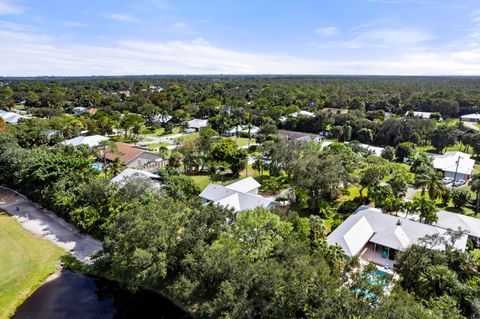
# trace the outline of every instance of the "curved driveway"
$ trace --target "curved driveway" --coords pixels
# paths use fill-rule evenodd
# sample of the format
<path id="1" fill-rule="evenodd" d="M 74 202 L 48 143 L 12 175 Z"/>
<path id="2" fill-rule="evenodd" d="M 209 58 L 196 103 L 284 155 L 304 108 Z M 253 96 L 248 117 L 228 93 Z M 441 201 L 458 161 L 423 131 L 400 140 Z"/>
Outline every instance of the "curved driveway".
<path id="1" fill-rule="evenodd" d="M 46 209 L 42 208 L 39 204 L 34 203 L 22 195 L 8 189 L 0 187 L 0 207 L 16 218 L 25 229 L 36 235 L 46 239 L 59 246 L 71 254 L 80 261 L 88 264 L 92 264 L 91 256 L 102 248 L 101 242 L 88 235 L 80 233 L 75 227 Z"/>

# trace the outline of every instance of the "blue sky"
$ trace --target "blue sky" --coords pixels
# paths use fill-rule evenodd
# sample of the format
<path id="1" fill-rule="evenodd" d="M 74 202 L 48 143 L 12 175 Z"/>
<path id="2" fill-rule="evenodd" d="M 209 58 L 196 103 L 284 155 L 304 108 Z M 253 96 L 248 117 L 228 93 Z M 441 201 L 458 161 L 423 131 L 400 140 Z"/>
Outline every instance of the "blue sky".
<path id="1" fill-rule="evenodd" d="M 414 0 L 234 0 L 138 0 L 134 1 L 114 0 L 0 0 L 0 75 L 8 76 L 57 75 L 187 74 L 355 74 L 444 75 L 480 75 L 480 1 Z"/>

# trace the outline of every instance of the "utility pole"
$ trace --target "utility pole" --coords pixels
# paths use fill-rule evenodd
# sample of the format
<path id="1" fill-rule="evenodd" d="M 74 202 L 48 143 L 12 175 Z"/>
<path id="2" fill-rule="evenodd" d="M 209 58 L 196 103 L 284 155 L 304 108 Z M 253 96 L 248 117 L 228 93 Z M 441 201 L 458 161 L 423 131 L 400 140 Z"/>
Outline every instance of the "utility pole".
<path id="1" fill-rule="evenodd" d="M 452 183 L 452 188 L 456 187 L 455 186 L 456 179 L 458 170 L 458 168 L 461 157 L 459 156 L 456 162 L 456 168 L 454 176 L 454 179 Z"/>

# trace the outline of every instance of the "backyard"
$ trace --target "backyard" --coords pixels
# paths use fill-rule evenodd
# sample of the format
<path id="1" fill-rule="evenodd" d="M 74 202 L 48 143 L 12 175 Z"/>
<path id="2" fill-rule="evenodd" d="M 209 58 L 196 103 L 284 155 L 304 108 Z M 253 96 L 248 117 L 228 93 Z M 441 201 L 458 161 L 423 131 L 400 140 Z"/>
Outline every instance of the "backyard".
<path id="1" fill-rule="evenodd" d="M 54 273 L 57 267 L 57 263 L 61 256 L 65 254 L 62 249 L 47 241 L 31 234 L 20 226 L 16 219 L 12 217 L 0 210 L 0 249 L 1 253 L 0 258 L 0 319 L 9 318 L 15 310 L 50 274 Z"/>

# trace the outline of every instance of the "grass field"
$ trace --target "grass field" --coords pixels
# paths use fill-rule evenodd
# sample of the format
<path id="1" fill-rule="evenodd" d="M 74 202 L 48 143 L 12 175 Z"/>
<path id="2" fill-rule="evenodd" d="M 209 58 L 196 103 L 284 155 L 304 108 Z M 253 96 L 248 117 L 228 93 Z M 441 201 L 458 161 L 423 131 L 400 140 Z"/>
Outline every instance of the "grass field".
<path id="1" fill-rule="evenodd" d="M 205 173 L 205 174 L 192 175 L 188 175 L 202 191 L 204 189 L 211 183 L 222 184 L 222 179 L 221 175 L 217 175 L 212 181 L 211 175 Z M 247 171 L 248 169 L 248 177 L 254 177 L 254 178 L 258 177 L 258 171 L 254 170 L 251 165 L 248 165 L 247 169 L 242 171 L 238 176 L 234 178 L 227 174 L 223 176 L 223 184 L 227 184 L 243 178 L 247 177 Z"/>
<path id="2" fill-rule="evenodd" d="M 65 253 L 62 249 L 47 241 L 31 234 L 27 230 L 23 229 L 16 219 L 8 215 L 0 210 L 0 315 L 0 319 L 9 318 L 18 306 L 51 274 L 56 270 L 58 260 Z"/>

